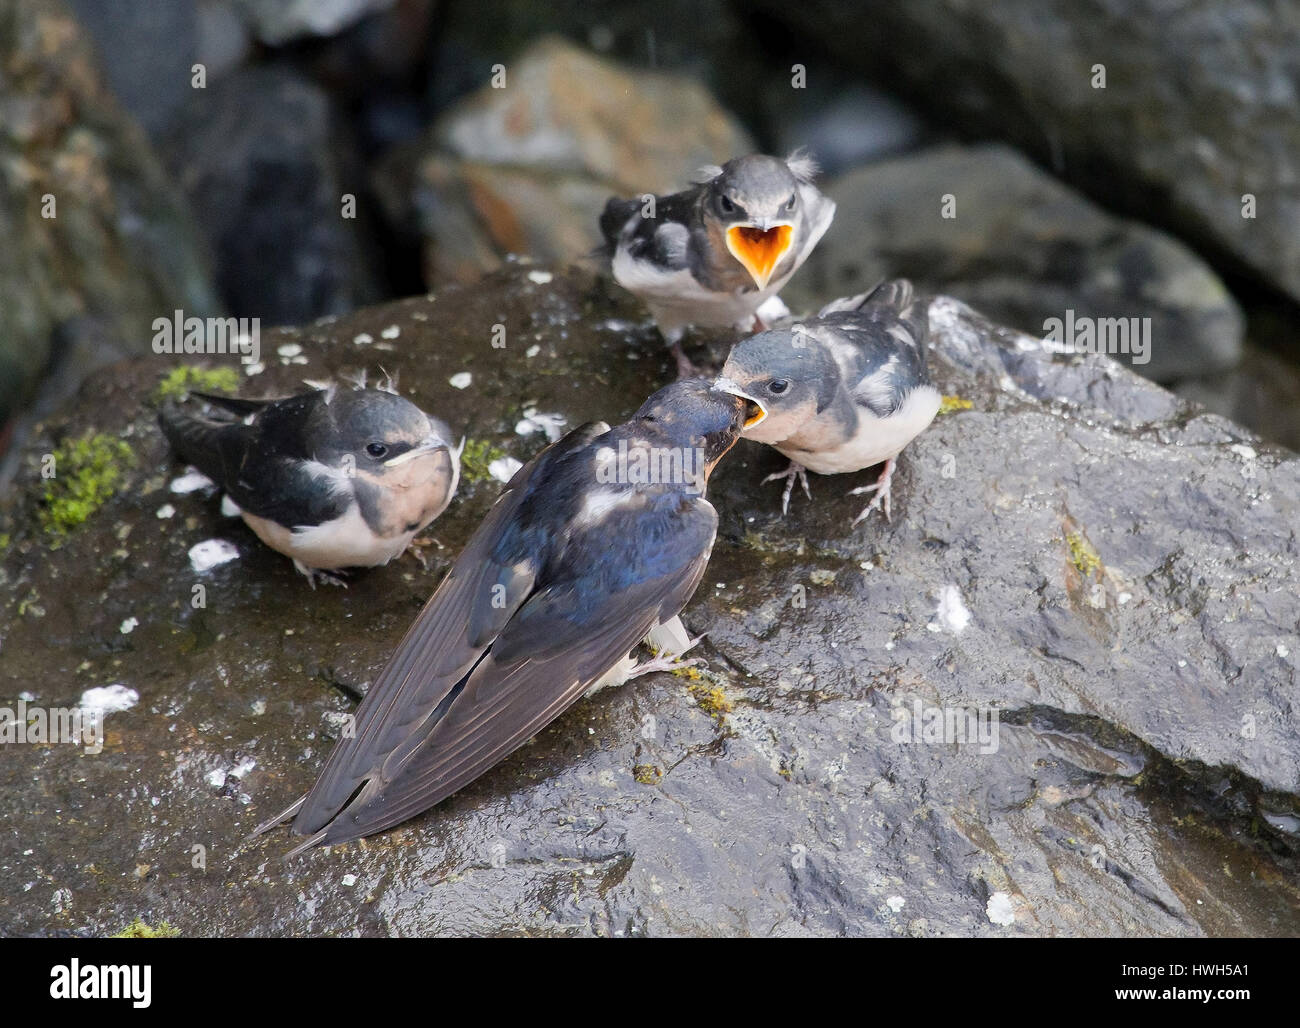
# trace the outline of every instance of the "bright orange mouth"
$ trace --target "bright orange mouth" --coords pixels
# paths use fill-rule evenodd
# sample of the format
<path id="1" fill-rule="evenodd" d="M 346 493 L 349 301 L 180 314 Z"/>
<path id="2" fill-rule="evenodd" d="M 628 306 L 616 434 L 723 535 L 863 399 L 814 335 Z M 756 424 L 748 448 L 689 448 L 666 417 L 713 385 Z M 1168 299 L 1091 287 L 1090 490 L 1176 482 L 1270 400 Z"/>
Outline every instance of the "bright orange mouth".
<path id="1" fill-rule="evenodd" d="M 779 225 L 765 231 L 754 226 L 733 226 L 727 230 L 726 240 L 729 251 L 748 271 L 759 289 L 765 288 L 774 270 L 789 249 L 794 228 L 789 225 Z"/>

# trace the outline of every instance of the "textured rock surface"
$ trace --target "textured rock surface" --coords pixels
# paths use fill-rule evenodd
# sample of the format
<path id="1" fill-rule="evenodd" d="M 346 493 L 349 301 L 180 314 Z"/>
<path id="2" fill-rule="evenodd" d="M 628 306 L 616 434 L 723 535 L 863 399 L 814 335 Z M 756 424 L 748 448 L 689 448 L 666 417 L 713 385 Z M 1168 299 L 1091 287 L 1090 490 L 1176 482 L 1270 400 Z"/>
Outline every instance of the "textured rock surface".
<path id="1" fill-rule="evenodd" d="M 814 307 L 818 298 L 852 291 L 857 284 L 899 274 L 976 306 L 1001 322 L 1041 336 L 1047 318 L 1065 319 L 1068 308 L 1079 318 L 1151 318 L 1149 362 L 1135 369 L 1159 381 L 1231 368 L 1240 359 L 1244 317 L 1221 281 L 1189 248 L 1162 232 L 1112 216 L 1003 145 L 986 145 L 970 147 L 947 146 L 867 166 L 835 179 L 826 189 L 838 204 L 834 224 L 784 297 Z M 944 197 L 951 196 L 953 217 L 943 217 Z"/>
<path id="2" fill-rule="evenodd" d="M 505 254 L 523 251 L 542 259 L 575 260 L 599 244 L 596 216 L 611 193 L 667 192 L 685 187 L 688 177 L 703 164 L 722 162 L 753 147 L 745 132 L 695 81 L 668 75 L 635 72 L 597 57 L 558 38 L 546 38 L 504 68 L 504 88 L 486 86 L 447 112 L 435 125 L 426 152 L 395 157 L 380 176 L 379 188 L 394 224 L 417 224 L 426 242 L 425 274 L 429 283 L 466 282 L 497 266 Z"/>
<path id="3" fill-rule="evenodd" d="M 865 5 L 844 0 L 818 0 L 797 4 L 765 2 L 773 16 L 809 35 L 853 67 L 893 85 L 909 85 L 928 107 L 962 134 L 990 131 L 1058 164 L 1070 180 L 1179 228 L 1179 234 L 1228 252 L 1295 297 L 1300 299 L 1300 121 L 1295 116 L 1300 90 L 1294 55 L 1300 50 L 1300 8 L 1286 0 L 1251 0 L 1230 4 L 1201 0 L 1172 4 L 1162 0 L 1014 0 L 990 5 L 951 0 Z M 1257 217 L 1242 218 L 1243 194 L 1256 196 Z M 1105 88 L 1094 88 L 1094 65 L 1105 65 Z"/>
<path id="4" fill-rule="evenodd" d="M 153 318 L 179 307 L 200 317 L 218 312 L 202 245 L 172 184 L 168 181 L 139 127 L 123 114 L 105 87 L 87 37 L 58 0 L 20 0 L 0 6 L 0 240 L 0 424 L 17 409 L 56 350 L 80 373 L 122 354 L 148 352 Z"/>
<path id="5" fill-rule="evenodd" d="M 971 405 L 942 416 L 904 455 L 895 487 L 895 520 L 847 528 L 862 499 L 844 495 L 871 476 L 812 477 L 814 504 L 797 495 L 785 521 L 763 476 L 783 463 L 774 453 L 744 442 L 710 486 L 722 523 L 708 576 L 687 612 L 714 682 L 657 674 L 583 701 L 514 756 L 434 811 L 380 838 L 284 863 L 285 834 L 238 849 L 244 834 L 310 785 L 338 728 L 500 488 L 489 478 L 471 482 L 430 532 L 439 542 L 427 571 L 408 559 L 317 593 L 209 497 L 167 491 L 180 469 L 169 462 L 145 400 L 169 365 L 147 359 L 105 371 L 31 443 L 19 494 L 0 527 L 11 539 L 0 564 L 0 700 L 74 704 L 85 689 L 119 683 L 139 691 L 138 705 L 110 716 L 102 755 L 67 746 L 9 746 L 0 765 L 0 924 L 17 933 L 117 931 L 134 917 L 210 934 L 768 934 L 937 935 L 1294 934 L 1300 924 L 1297 847 L 1300 572 L 1297 563 L 1300 460 L 1100 359 L 1054 357 L 945 298 L 931 305 L 939 384 Z M 293 389 L 302 378 L 362 367 L 399 371 L 404 391 L 476 440 L 527 460 L 543 443 L 516 426 L 530 407 L 568 419 L 623 418 L 671 374 L 665 350 L 617 288 L 582 274 L 514 266 L 483 281 L 264 338 L 264 354 L 299 345 L 308 364 L 276 363 L 245 384 L 250 396 Z M 127 438 L 139 457 L 128 488 L 51 553 L 35 524 L 39 454 L 91 427 Z M 895 742 L 893 713 L 915 703 L 1000 711 L 998 748 Z M 232 541 L 241 557 L 200 577 L 186 551 L 210 537 Z M 490 345 L 496 323 L 508 327 L 505 349 Z M 473 378 L 464 391 L 446 384 L 464 370 Z M 206 608 L 191 606 L 196 583 L 206 587 Z"/>

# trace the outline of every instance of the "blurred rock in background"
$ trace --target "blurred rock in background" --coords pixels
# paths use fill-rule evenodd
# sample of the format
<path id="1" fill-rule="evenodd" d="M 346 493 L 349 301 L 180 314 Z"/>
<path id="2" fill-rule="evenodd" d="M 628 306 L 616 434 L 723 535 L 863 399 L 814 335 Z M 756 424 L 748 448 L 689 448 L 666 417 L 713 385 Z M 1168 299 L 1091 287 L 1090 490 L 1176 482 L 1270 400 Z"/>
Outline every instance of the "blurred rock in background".
<path id="1" fill-rule="evenodd" d="M 1221 281 L 1189 248 L 1159 230 L 1112 216 L 1034 166 L 1015 151 L 996 143 L 972 147 L 946 146 L 867 166 L 832 180 L 825 190 L 837 202 L 837 218 L 802 272 L 783 293 L 795 308 L 814 309 L 824 297 L 843 295 L 892 275 L 906 275 L 928 290 L 950 294 L 1023 331 L 1042 336 L 1048 318 L 1085 317 L 1151 317 L 1149 362 L 1134 369 L 1160 381 L 1232 368 L 1240 359 L 1244 317 Z M 944 195 L 953 197 L 945 218 Z"/>
<path id="2" fill-rule="evenodd" d="M 420 152 L 399 154 L 380 171 L 378 189 L 394 222 L 417 224 L 424 239 L 426 281 L 433 287 L 451 281 L 469 282 L 497 266 L 507 253 L 526 254 L 545 261 L 570 261 L 588 254 L 598 242 L 595 221 L 611 193 L 669 192 L 684 187 L 694 170 L 753 148 L 747 132 L 697 83 L 685 77 L 634 71 L 557 38 L 548 36 L 503 69 L 505 88 L 488 84 L 443 113 Z"/>
<path id="3" fill-rule="evenodd" d="M 759 4 L 847 66 L 908 93 L 937 119 L 964 136 L 1002 137 L 1055 166 L 1058 174 L 1104 198 L 1109 205 L 1174 227 L 1188 239 L 1233 256 L 1300 300 L 1300 75 L 1300 6 L 1276 0 L 1190 0 L 1174 4 L 1161 0 L 1007 0 L 992 5 L 959 0 L 911 0 L 907 4 L 816 0 L 795 4 L 764 0 Z M 1257 218 L 1242 217 L 1244 194 L 1257 197 Z"/>
<path id="4" fill-rule="evenodd" d="M 806 310 L 888 274 L 907 274 L 1033 333 L 1066 310 L 1098 317 L 1152 316 L 1152 362 L 1137 369 L 1298 449 L 1300 297 L 1300 9 L 1260 0 L 1231 5 L 1133 0 L 886 3 L 662 0 L 619 3 L 440 0 L 67 0 L 82 29 L 56 0 L 20 0 L 0 14 L 0 137 L 8 251 L 0 258 L 1 352 L 0 417 L 29 396 L 55 348 L 73 355 L 61 365 L 72 384 L 93 365 L 127 349 L 122 326 L 179 306 L 295 323 L 450 282 L 469 282 L 513 252 L 552 262 L 582 257 L 599 245 L 596 218 L 608 194 L 681 189 L 694 168 L 755 148 L 781 153 L 807 145 L 821 162 L 841 212 L 817 257 L 790 285 L 786 300 Z M 60 226 L 39 220 L 37 179 L 71 181 L 82 172 L 109 184 L 60 197 L 95 217 Z M 936 217 L 943 193 L 955 195 L 958 218 Z M 344 195 L 356 197 L 356 218 L 343 217 Z M 1254 196 L 1255 218 L 1242 217 L 1245 195 Z M 148 139 L 168 163 L 161 173 Z"/>
<path id="5" fill-rule="evenodd" d="M 217 255 L 217 284 L 233 315 L 261 318 L 265 327 L 346 312 L 383 294 L 376 275 L 379 260 L 371 246 L 364 203 L 358 198 L 346 217 L 344 197 L 364 192 L 364 177 L 352 135 L 334 109 L 330 98 L 317 84 L 287 65 L 273 64 L 241 68 L 207 89 L 196 90 L 162 150 Z"/>
<path id="6" fill-rule="evenodd" d="M 124 355 L 149 353 L 153 319 L 179 308 L 199 317 L 218 313 L 221 305 L 211 283 L 207 254 L 179 192 L 155 156 L 143 131 L 122 111 L 100 73 L 91 41 L 60 0 L 15 0 L 0 7 L 0 239 L 0 425 L 10 424 L 17 411 L 32 401 L 44 377 L 38 409 L 45 410 L 72 391 L 88 371 Z"/>

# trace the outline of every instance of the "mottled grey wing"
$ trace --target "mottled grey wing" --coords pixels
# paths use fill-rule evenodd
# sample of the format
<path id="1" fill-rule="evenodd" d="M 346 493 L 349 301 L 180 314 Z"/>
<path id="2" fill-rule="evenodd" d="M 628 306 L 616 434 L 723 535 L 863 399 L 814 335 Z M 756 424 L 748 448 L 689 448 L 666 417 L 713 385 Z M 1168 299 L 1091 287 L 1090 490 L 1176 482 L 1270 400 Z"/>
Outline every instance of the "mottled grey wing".
<path id="1" fill-rule="evenodd" d="M 849 346 L 834 350 L 846 383 L 851 383 L 854 398 L 878 416 L 886 416 L 896 410 L 911 390 L 930 381 L 926 361 L 926 343 L 928 328 L 926 305 L 915 297 L 911 284 L 906 278 L 882 282 L 867 294 L 836 301 L 824 308 L 817 321 Z"/>
<path id="2" fill-rule="evenodd" d="M 662 564 L 662 555 L 637 546 L 643 539 L 635 522 L 619 526 L 614 536 L 628 539 L 630 547 L 610 556 L 622 562 L 628 586 L 602 598 L 598 609 L 580 609 L 570 582 L 539 590 L 519 608 L 479 664 L 433 716 L 416 727 L 379 770 L 373 781 L 324 831 L 318 841 L 326 844 L 368 835 L 399 823 L 430 807 L 468 784 L 559 716 L 634 648 L 656 624 L 679 613 L 696 589 L 706 565 L 716 529 L 717 513 L 705 500 L 695 498 L 673 516 L 669 538 L 682 560 L 652 577 L 649 570 Z"/>
<path id="3" fill-rule="evenodd" d="M 603 422 L 577 428 L 517 472 L 402 640 L 358 709 L 352 734 L 341 739 L 296 815 L 294 831 L 308 835 L 327 825 L 361 789 L 373 793 L 392 754 L 421 733 L 447 697 L 480 658 L 531 591 L 537 569 L 527 563 L 499 564 L 492 555 L 531 483 L 548 464 L 580 448 L 609 429 Z"/>

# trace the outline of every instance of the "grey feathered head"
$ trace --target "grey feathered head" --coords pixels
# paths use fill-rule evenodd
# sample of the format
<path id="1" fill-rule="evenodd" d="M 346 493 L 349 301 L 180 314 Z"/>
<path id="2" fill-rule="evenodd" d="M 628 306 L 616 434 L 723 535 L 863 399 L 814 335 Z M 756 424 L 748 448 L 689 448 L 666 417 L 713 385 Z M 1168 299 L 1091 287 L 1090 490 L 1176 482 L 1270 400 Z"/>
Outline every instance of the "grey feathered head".
<path id="1" fill-rule="evenodd" d="M 353 468 L 381 475 L 420 456 L 443 448 L 450 449 L 447 426 L 427 415 L 408 399 L 387 390 L 370 388 L 352 389 L 336 387 L 325 391 L 324 400 L 312 413 L 306 436 L 312 440 L 316 459 L 332 466 L 350 463 Z"/>
<path id="2" fill-rule="evenodd" d="M 833 358 L 825 347 L 811 334 L 796 325 L 793 330 L 779 330 L 760 333 L 738 343 L 732 349 L 716 383 L 717 387 L 750 399 L 764 409 L 767 416 L 746 428 L 744 437 L 771 444 L 787 439 L 824 407 L 838 379 Z"/>
<path id="3" fill-rule="evenodd" d="M 719 168 L 705 170 L 717 172 L 706 180 L 705 213 L 721 225 L 728 251 L 744 266 L 760 289 L 766 287 L 775 270 L 792 251 L 805 200 L 800 187 L 809 183 L 816 172 L 816 163 L 799 150 L 786 159 L 757 154 L 736 158 Z"/>

